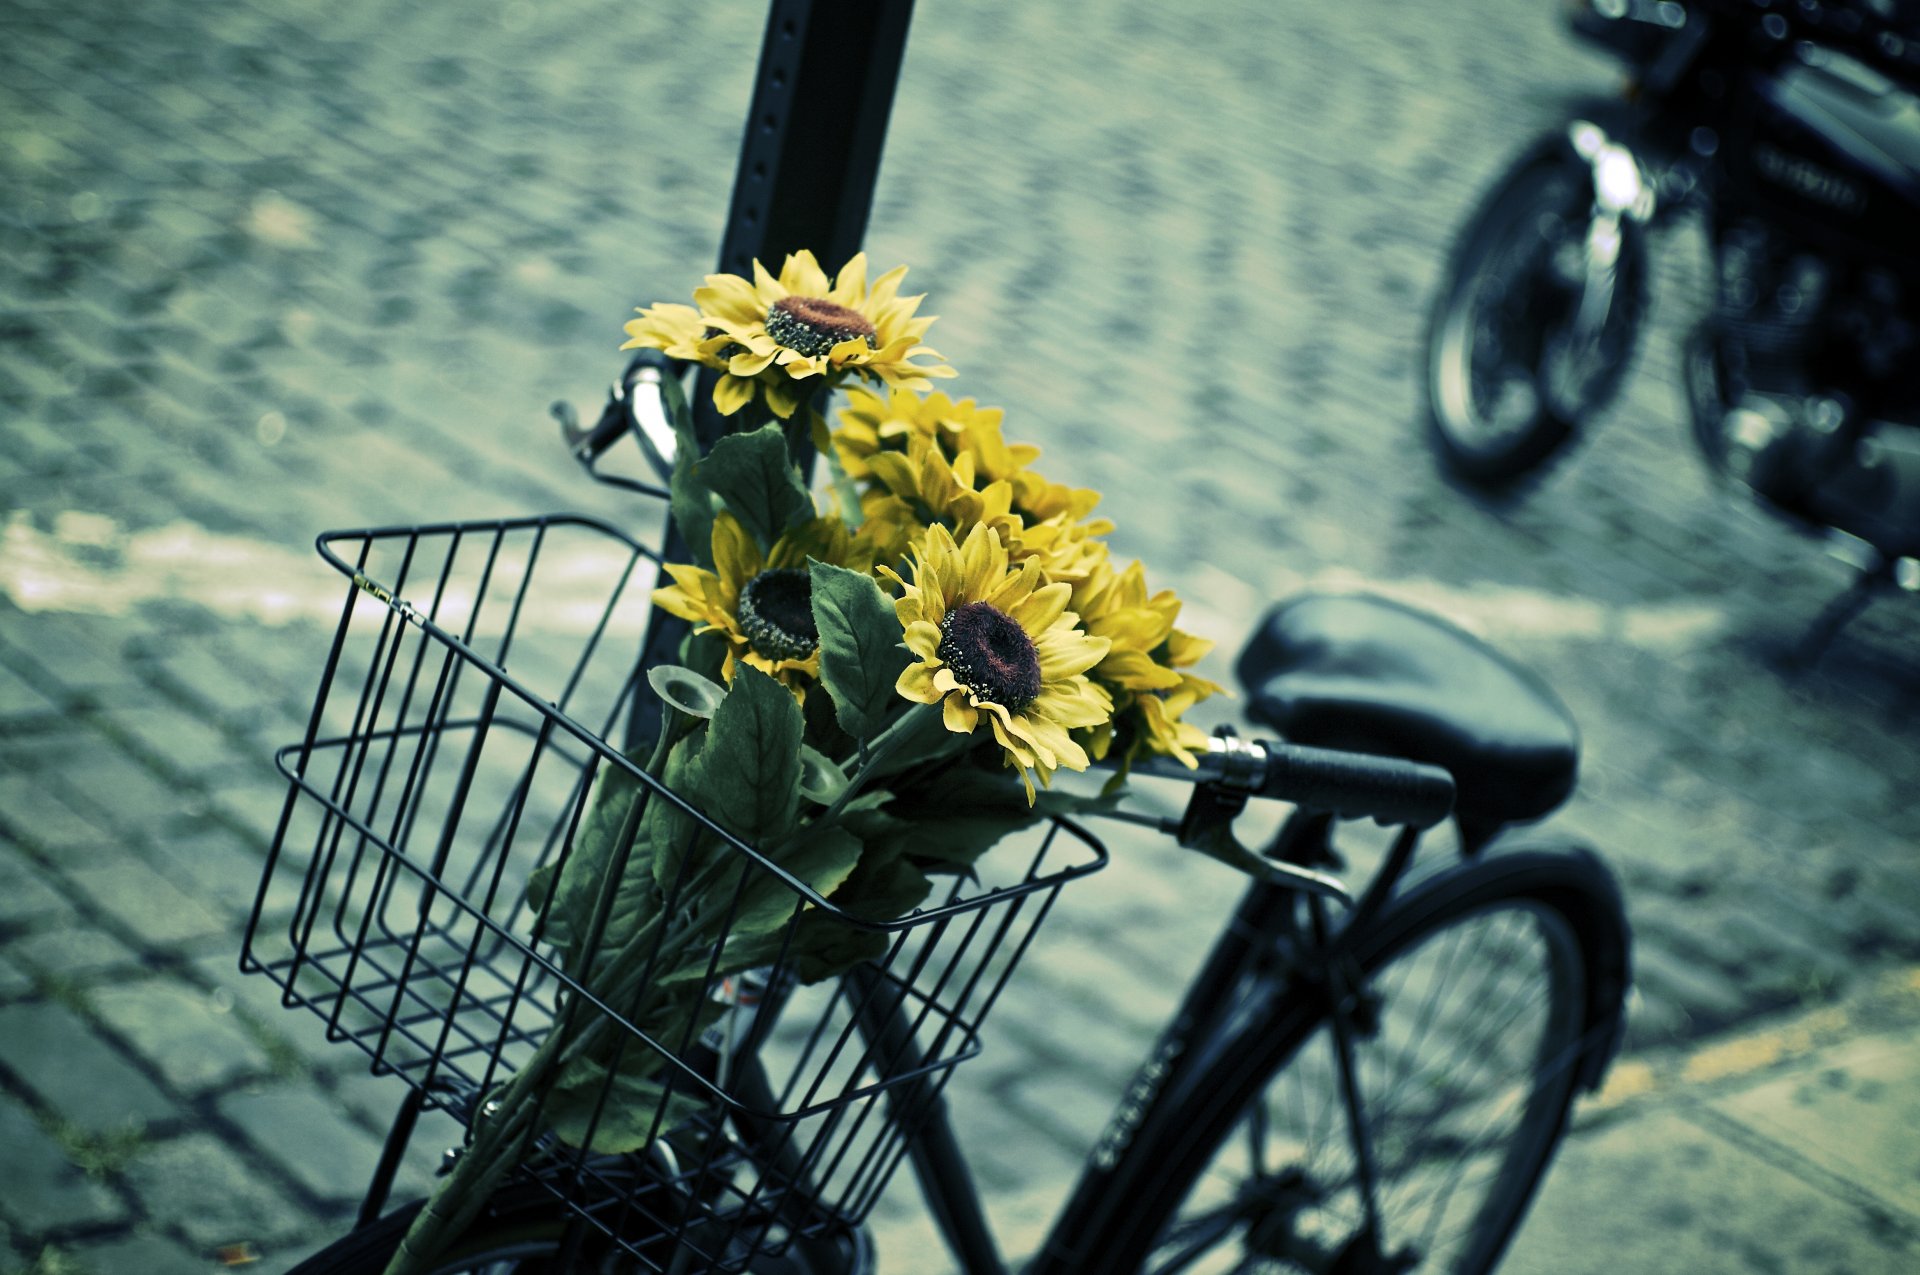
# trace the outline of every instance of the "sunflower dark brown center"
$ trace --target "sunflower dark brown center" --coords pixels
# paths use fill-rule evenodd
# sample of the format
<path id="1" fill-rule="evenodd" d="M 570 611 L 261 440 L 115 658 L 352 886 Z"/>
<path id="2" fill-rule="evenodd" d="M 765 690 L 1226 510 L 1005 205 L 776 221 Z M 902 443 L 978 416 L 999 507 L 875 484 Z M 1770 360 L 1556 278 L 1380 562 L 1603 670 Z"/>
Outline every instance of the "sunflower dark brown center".
<path id="1" fill-rule="evenodd" d="M 1039 657 L 1033 641 L 1017 621 L 986 602 L 971 602 L 949 611 L 942 620 L 937 656 L 951 669 L 958 680 L 978 696 L 1018 713 L 1030 706 L 1040 693 L 1042 681 Z"/>
<path id="2" fill-rule="evenodd" d="M 823 298 L 789 296 L 776 302 L 770 307 L 765 324 L 768 334 L 779 344 L 809 357 L 823 357 L 842 341 L 861 339 L 871 348 L 877 346 L 877 333 L 871 322 L 858 311 Z"/>
<path id="3" fill-rule="evenodd" d="M 742 587 L 738 607 L 738 621 L 753 651 L 769 660 L 806 659 L 818 646 L 818 636 L 810 605 L 810 575 L 804 568 L 780 568 L 761 571 Z"/>

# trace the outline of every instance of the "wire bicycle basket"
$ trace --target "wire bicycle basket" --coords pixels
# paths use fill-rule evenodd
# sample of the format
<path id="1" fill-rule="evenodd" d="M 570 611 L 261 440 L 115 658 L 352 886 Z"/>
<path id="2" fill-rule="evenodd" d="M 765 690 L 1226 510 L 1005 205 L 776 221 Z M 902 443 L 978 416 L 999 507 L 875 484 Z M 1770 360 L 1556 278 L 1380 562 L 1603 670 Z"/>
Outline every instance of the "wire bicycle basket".
<path id="1" fill-rule="evenodd" d="M 376 1074 L 393 1074 L 470 1126 L 556 1027 L 588 1015 L 614 1056 L 584 1132 L 547 1123 L 522 1171 L 647 1269 L 743 1271 L 757 1255 L 864 1220 L 906 1151 L 906 1138 L 960 1063 L 980 1050 L 980 1027 L 1064 884 L 1105 864 L 1105 848 L 1077 825 L 1053 819 L 1006 838 L 903 918 L 881 921 L 849 915 L 697 812 L 690 818 L 719 841 L 738 899 L 778 891 L 785 920 L 755 943 L 767 960 L 746 973 L 721 964 L 729 930 L 710 938 L 704 977 L 679 972 L 676 993 L 703 1010 L 669 1031 L 593 994 L 547 931 L 553 891 L 528 890 L 537 871 L 566 864 L 599 776 L 617 769 L 672 797 L 608 742 L 652 692 L 636 661 L 660 564 L 657 555 L 610 526 L 584 517 L 553 517 L 336 532 L 320 537 L 320 553 L 348 582 L 305 736 L 276 755 L 289 789 L 246 934 L 241 967 L 275 980 L 286 1004 L 320 1014 L 330 1039 L 359 1046 Z M 790 942 L 801 925 L 842 924 L 868 957 L 845 976 L 808 984 Z M 645 1126 L 644 1147 L 616 1153 L 586 1149 L 609 1119 Z M 649 1080 L 642 1088 L 621 1083 L 629 1054 Z"/>

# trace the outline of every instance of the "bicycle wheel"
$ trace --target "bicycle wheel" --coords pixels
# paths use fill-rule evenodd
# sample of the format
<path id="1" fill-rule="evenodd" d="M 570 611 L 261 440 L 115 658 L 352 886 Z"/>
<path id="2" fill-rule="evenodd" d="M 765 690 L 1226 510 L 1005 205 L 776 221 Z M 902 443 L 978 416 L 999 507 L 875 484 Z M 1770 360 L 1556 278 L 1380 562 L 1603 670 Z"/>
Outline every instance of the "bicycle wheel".
<path id="1" fill-rule="evenodd" d="M 569 1215 L 545 1187 L 525 1183 L 502 1191 L 472 1228 L 448 1249 L 427 1275 L 552 1275 L 566 1237 Z M 391 1212 L 313 1255 L 291 1270 L 288 1275 L 379 1275 L 390 1261 L 424 1201 L 415 1201 Z M 687 1275 L 711 1268 L 668 1240 L 656 1245 L 639 1244 L 648 1257 L 638 1258 L 590 1228 L 585 1242 L 566 1268 L 568 1275 L 635 1275 L 667 1269 Z M 863 1235 L 847 1239 L 844 1256 L 839 1248 L 823 1248 L 821 1244 L 797 1245 L 781 1254 L 755 1257 L 748 1269 L 752 1275 L 860 1275 L 870 1269 L 872 1259 Z M 727 1262 L 726 1271 L 743 1270 L 740 1262 Z"/>
<path id="2" fill-rule="evenodd" d="M 517 1272 L 547 1271 L 549 1261 L 558 1254 L 565 1230 L 565 1218 L 550 1195 L 510 1189 L 434 1266 L 429 1275 L 513 1275 Z M 318 1252 L 294 1268 L 288 1275 L 367 1275 L 385 1270 L 423 1202 L 418 1200 L 389 1213 Z"/>
<path id="3" fill-rule="evenodd" d="M 1424 384 L 1429 435 L 1442 463 L 1454 476 L 1484 488 L 1501 488 L 1538 468 L 1567 443 L 1584 420 L 1606 405 L 1618 389 L 1635 344 L 1647 293 L 1644 245 L 1637 226 L 1625 226 L 1615 293 L 1597 342 L 1582 358 L 1568 358 L 1567 328 L 1579 301 L 1580 282 L 1569 259 L 1577 255 L 1592 201 L 1590 176 L 1553 136 L 1527 153 L 1499 182 L 1464 228 L 1428 322 Z"/>
<path id="4" fill-rule="evenodd" d="M 1381 913 L 1354 952 L 1375 1020 L 1355 1044 L 1355 1079 L 1370 1143 L 1378 1205 L 1378 1241 L 1369 1227 L 1326 1003 L 1307 996 L 1209 1048 L 1190 1083 L 1127 1158 L 1140 1166 L 1095 1269 L 1120 1271 L 1483 1272 L 1492 1269 L 1507 1245 L 1562 1134 L 1601 995 L 1599 1021 L 1615 1025 L 1623 989 L 1626 936 L 1616 889 L 1591 855 L 1534 852 L 1482 861 L 1435 879 Z"/>

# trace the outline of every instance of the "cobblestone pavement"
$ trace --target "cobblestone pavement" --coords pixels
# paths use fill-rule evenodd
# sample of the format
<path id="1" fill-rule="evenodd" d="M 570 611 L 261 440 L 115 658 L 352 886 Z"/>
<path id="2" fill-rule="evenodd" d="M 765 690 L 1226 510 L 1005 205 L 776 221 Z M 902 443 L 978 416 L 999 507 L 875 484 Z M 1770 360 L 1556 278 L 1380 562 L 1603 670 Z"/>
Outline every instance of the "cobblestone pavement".
<path id="1" fill-rule="evenodd" d="M 755 4 L 418 5 L 8 0 L 0 19 L 0 492 L 0 1269 L 194 1272 L 237 1243 L 273 1272 L 344 1227 L 397 1095 L 234 963 L 278 801 L 270 749 L 295 737 L 338 595 L 307 545 L 320 528 L 576 508 L 622 518 L 634 511 L 577 478 L 542 417 L 548 398 L 597 395 L 632 304 L 684 295 L 712 261 L 763 17 Z M 1920 867 L 1913 858 L 1920 652 L 1908 603 L 1871 610 L 1811 674 L 1784 669 L 1781 655 L 1847 577 L 1812 545 L 1712 490 L 1682 437 L 1672 343 L 1698 295 L 1699 249 L 1682 234 L 1663 258 L 1655 321 L 1630 391 L 1597 436 L 1510 507 L 1482 508 L 1437 479 L 1416 430 L 1415 349 L 1440 260 L 1479 186 L 1577 90 L 1607 89 L 1613 76 L 1534 3 L 1082 5 L 998 2 L 920 6 L 869 242 L 878 263 L 912 262 L 964 391 L 1012 407 L 1009 431 L 1045 444 L 1050 470 L 1107 491 L 1121 546 L 1190 599 L 1190 622 L 1230 648 L 1267 602 L 1304 583 L 1367 584 L 1460 617 L 1548 675 L 1585 727 L 1584 790 L 1544 834 L 1600 845 L 1627 884 L 1639 946 L 1630 1079 L 1819 1012 L 1833 1049 L 1855 1039 L 1847 1006 L 1920 960 Z M 956 1081 L 967 1143 L 1013 1252 L 1031 1244 L 1236 886 L 1229 872 L 1147 841 L 1116 838 L 1118 865 L 1063 900 L 985 1054 Z M 1831 1169 L 1794 1178 L 1823 1221 L 1798 1248 L 1760 1227 L 1736 1244 L 1699 1243 L 1700 1208 L 1643 1211 L 1631 1189 L 1702 1163 L 1712 1128 L 1658 1111 L 1593 1118 L 1534 1218 L 1535 1269 L 1668 1270 L 1659 1236 L 1692 1234 L 1686 1270 L 1893 1269 L 1920 1222 L 1911 1174 L 1882 1188 Z M 906 1188 L 880 1214 L 903 1270 L 926 1269 Z M 1765 1137 L 1819 1161 L 1835 1128 L 1792 1118 Z M 1791 1106 L 1787 1072 L 1747 1090 L 1733 1121 Z M 1887 1118 L 1866 1099 L 1817 1110 L 1865 1129 Z M 1595 1215 L 1641 1236 L 1632 1255 L 1609 1258 Z M 1904 1027 L 1874 1045 L 1910 1065 L 1915 1039 Z M 420 1190 L 433 1148 L 424 1144 L 402 1185 Z"/>

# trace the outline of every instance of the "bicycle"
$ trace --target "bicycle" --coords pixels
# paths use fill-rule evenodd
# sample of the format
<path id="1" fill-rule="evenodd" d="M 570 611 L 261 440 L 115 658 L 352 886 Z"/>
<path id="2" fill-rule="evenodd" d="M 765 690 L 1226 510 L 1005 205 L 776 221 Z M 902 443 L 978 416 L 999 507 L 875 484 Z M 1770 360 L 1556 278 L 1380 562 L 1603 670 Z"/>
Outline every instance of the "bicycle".
<path id="1" fill-rule="evenodd" d="M 439 1271 L 751 1271 L 759 1275 L 854 1275 L 875 1265 L 864 1221 L 898 1166 L 910 1163 L 954 1256 L 970 1274 L 1005 1269 L 945 1111 L 953 1070 L 980 1051 L 983 1025 L 1063 887 L 1106 865 L 1107 850 L 1081 820 L 1059 817 L 1005 840 L 921 908 L 887 922 L 846 913 L 684 803 L 614 746 L 651 740 L 661 698 L 647 671 L 674 658 L 675 626 L 649 621 L 648 589 L 663 559 L 679 561 L 671 531 L 657 551 L 600 521 L 556 517 L 328 533 L 319 549 L 348 583 L 305 737 L 277 757 L 289 786 L 241 958 L 407 1087 L 353 1231 L 297 1268 L 307 1275 L 381 1270 L 419 1206 L 386 1207 L 421 1112 L 439 1107 L 484 1137 L 492 1093 L 563 1022 L 614 1042 L 606 1082 L 564 1120 L 535 1121 L 520 1141 L 522 1169 L 440 1259 Z M 1580 849 L 1482 853 L 1503 827 L 1544 816 L 1571 792 L 1578 756 L 1573 724 L 1546 687 L 1451 626 L 1378 600 L 1306 597 L 1275 611 L 1239 661 L 1253 717 L 1290 742 L 1214 738 L 1197 771 L 1146 763 L 1135 772 L 1193 786 L 1179 820 L 1092 805 L 1254 870 L 1255 879 L 1130 1087 L 1031 1269 L 1036 1273 L 1202 1270 L 1202 1259 L 1328 1272 L 1491 1268 L 1520 1220 L 1580 1089 L 1597 1085 L 1619 1041 L 1630 944 L 1619 892 L 1599 859 Z M 807 245 L 843 262 L 860 246 L 912 6 L 902 0 L 772 0 L 719 261 L 727 271 Z M 710 1013 L 666 1039 L 640 1031 L 629 1007 L 598 1002 L 559 956 L 533 874 L 565 861 L 602 775 L 620 777 L 727 846 L 736 906 L 682 991 Z M 662 506 L 678 443 L 667 401 L 682 370 L 644 353 L 629 365 L 591 429 L 561 414 L 570 447 L 595 477 Z M 825 923 L 869 955 L 845 977 L 810 984 L 786 957 L 800 927 Z M 1358 897 L 1341 880 L 1335 820 L 1346 815 L 1401 827 Z M 749 900 L 768 958 L 752 975 L 717 976 L 717 961 Z M 1409 885 L 1421 833 L 1453 817 L 1465 861 Z M 1262 855 L 1233 839 L 1234 822 L 1255 798 L 1297 805 Z M 660 481 L 601 472 L 600 460 L 631 434 Z M 615 1093 L 624 1050 L 650 1058 L 656 1080 L 640 1095 Z M 1272 1082 L 1300 1116 L 1290 1155 L 1267 1154 L 1286 1123 L 1264 1098 Z M 721 434 L 708 379 L 691 398 L 701 448 Z M 605 1121 L 627 1121 L 639 1151 L 588 1151 Z M 687 885 L 685 855 L 660 915 Z"/>
<path id="2" fill-rule="evenodd" d="M 645 665 L 631 662 L 660 555 L 605 523 L 560 516 L 326 534 L 320 551 L 349 583 L 306 737 L 278 755 L 290 785 L 241 959 L 409 1086 L 353 1232 L 296 1268 L 307 1275 L 381 1270 L 418 1205 L 382 1213 L 418 1114 L 437 1106 L 484 1130 L 489 1096 L 562 1016 L 587 1014 L 625 1049 L 652 1050 L 666 1079 L 636 1101 L 609 1078 L 586 1118 L 528 1135 L 522 1170 L 443 1260 L 440 1271 L 567 1270 L 856 1274 L 874 1268 L 862 1223 L 899 1163 L 911 1162 L 942 1234 L 967 1272 L 1005 1269 L 946 1116 L 944 1090 L 955 1066 L 980 1050 L 981 1025 L 1064 885 L 1106 865 L 1105 847 L 1079 820 L 1059 817 L 996 849 L 941 899 L 884 924 L 848 915 L 712 824 L 606 742 L 651 697 Z M 1270 613 L 1236 664 L 1251 716 L 1287 742 L 1214 737 L 1198 771 L 1155 760 L 1135 772 L 1193 785 L 1180 819 L 1094 807 L 1249 867 L 1256 877 L 1127 1092 L 1031 1269 L 1038 1275 L 1144 1270 L 1485 1271 L 1497 1264 L 1563 1134 L 1575 1093 L 1598 1086 L 1621 1036 L 1630 942 L 1619 890 L 1598 858 L 1581 849 L 1484 851 L 1506 827 L 1545 816 L 1572 793 L 1579 750 L 1572 720 L 1545 686 L 1489 647 L 1438 619 L 1376 598 L 1305 594 Z M 571 851 L 596 774 L 612 767 L 728 842 L 737 859 L 736 902 L 784 890 L 766 969 L 697 985 L 718 1021 L 669 1041 L 646 1035 L 624 1007 L 599 1003 L 557 958 L 527 880 Z M 568 435 L 590 472 L 649 499 L 667 498 L 659 486 L 596 471 L 604 450 L 631 431 L 668 468 L 671 438 L 656 430 L 672 368 L 645 357 L 631 365 L 596 427 Z M 872 943 L 872 958 L 844 978 L 812 987 L 783 960 L 793 932 L 827 917 Z M 1361 817 L 1398 828 L 1371 882 L 1355 893 L 1339 878 L 1338 821 Z M 1233 824 L 1255 797 L 1296 806 L 1260 856 L 1233 839 Z M 1423 832 L 1452 818 L 1462 861 L 1406 886 Z M 586 1150 L 606 1119 L 647 1125 L 644 1151 L 599 1156 Z"/>

